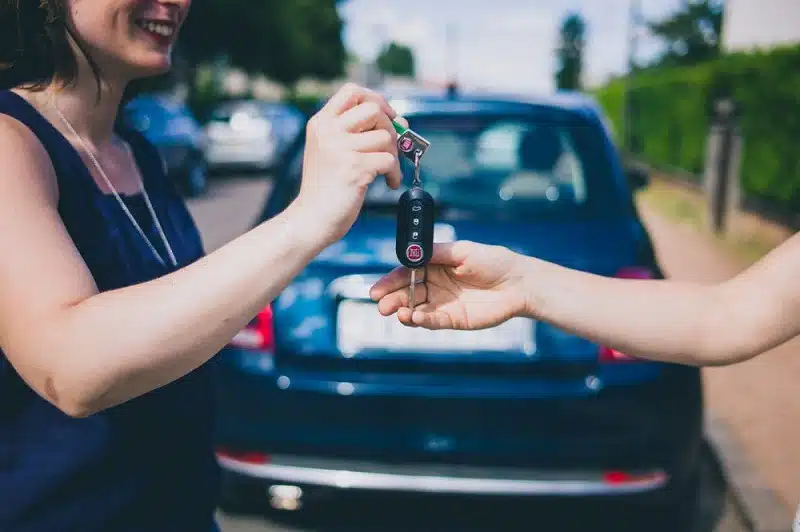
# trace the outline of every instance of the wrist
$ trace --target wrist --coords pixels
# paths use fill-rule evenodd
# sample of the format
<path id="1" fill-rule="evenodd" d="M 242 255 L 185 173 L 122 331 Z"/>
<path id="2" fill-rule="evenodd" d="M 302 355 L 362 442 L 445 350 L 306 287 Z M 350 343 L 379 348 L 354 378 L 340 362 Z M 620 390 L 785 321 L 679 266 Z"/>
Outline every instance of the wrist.
<path id="1" fill-rule="evenodd" d="M 540 294 L 537 293 L 537 283 L 535 282 L 538 277 L 541 261 L 538 259 L 515 253 L 513 271 L 514 279 L 513 288 L 518 297 L 516 303 L 515 316 L 535 319 L 539 318 L 541 306 L 540 301 Z"/>
<path id="2" fill-rule="evenodd" d="M 332 238 L 329 229 L 321 219 L 307 206 L 295 199 L 280 215 L 280 221 L 295 244 L 308 249 L 315 255 L 319 253 L 332 243 Z"/>

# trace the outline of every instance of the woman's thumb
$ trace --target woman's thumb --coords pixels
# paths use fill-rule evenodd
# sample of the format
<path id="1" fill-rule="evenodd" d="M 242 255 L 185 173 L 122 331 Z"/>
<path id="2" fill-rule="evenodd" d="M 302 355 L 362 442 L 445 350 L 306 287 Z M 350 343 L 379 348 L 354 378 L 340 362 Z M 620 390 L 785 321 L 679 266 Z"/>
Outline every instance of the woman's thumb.
<path id="1" fill-rule="evenodd" d="M 473 243 L 466 241 L 455 241 L 457 242 L 439 243 L 434 243 L 432 257 L 429 263 L 445 266 L 457 266 L 464 262 L 468 257 Z"/>

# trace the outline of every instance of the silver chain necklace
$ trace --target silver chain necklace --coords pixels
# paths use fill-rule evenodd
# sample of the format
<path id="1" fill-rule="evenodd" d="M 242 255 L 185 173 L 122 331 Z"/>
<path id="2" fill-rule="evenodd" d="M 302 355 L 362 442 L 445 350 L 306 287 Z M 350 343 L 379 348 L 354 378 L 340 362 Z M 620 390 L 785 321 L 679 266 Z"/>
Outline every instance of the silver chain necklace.
<path id="1" fill-rule="evenodd" d="M 50 103 L 64 124 L 78 140 L 92 161 L 97 170 L 115 197 L 120 206 L 149 247 L 157 260 L 164 266 L 166 266 L 166 262 L 142 229 L 113 185 L 93 153 L 88 147 L 82 138 L 63 114 L 52 99 Z M 141 178 L 137 175 L 144 200 L 153 219 L 158 232 L 173 266 L 177 268 L 177 261 L 169 242 L 152 205 Z M 127 143 L 123 143 L 126 150 L 131 156 L 135 160 L 130 148 Z"/>

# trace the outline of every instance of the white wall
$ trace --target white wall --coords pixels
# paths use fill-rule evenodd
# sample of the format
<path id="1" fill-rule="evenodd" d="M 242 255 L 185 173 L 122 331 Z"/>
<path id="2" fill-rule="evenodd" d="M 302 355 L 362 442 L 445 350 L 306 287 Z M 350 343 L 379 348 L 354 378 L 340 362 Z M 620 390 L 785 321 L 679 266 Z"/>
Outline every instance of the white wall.
<path id="1" fill-rule="evenodd" d="M 800 43 L 800 0 L 725 0 L 725 15 L 722 32 L 723 48 L 729 51 L 739 51 L 757 48 L 769 48 L 779 45 Z"/>

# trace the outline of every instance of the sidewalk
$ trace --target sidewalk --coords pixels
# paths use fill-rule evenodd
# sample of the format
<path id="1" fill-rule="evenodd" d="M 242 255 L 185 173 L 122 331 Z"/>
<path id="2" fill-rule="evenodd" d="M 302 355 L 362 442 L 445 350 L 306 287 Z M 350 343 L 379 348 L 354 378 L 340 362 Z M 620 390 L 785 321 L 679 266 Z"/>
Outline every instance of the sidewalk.
<path id="1" fill-rule="evenodd" d="M 727 425 L 738 441 L 763 483 L 774 491 L 792 514 L 800 501 L 800 339 L 796 339 L 767 354 L 742 364 L 720 368 L 707 368 L 703 370 L 706 387 L 706 402 L 710 417 Z M 737 274 L 744 266 L 743 262 L 724 249 L 710 237 L 689 226 L 677 224 L 645 205 L 641 205 L 642 214 L 655 242 L 657 254 L 668 276 L 677 279 L 702 282 L 712 282 L 727 279 Z"/>

